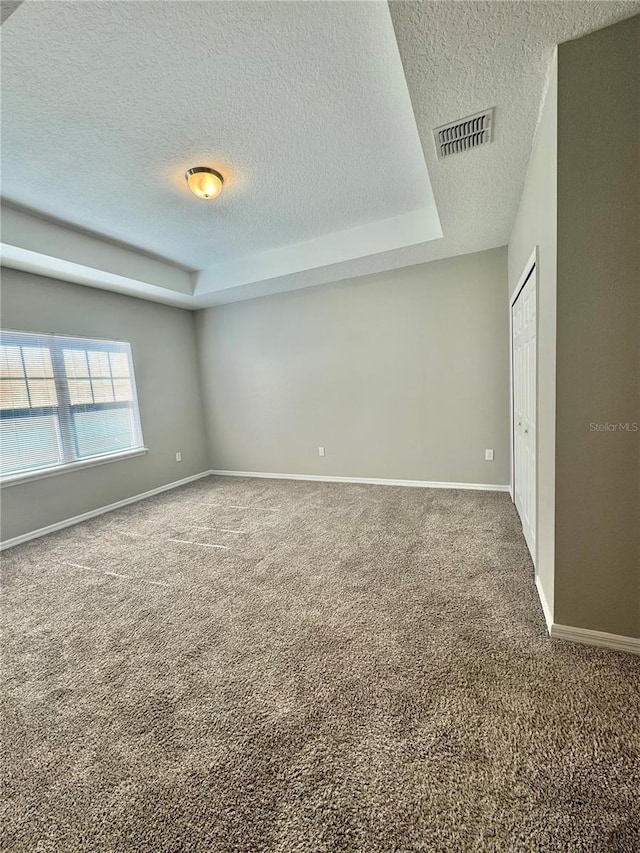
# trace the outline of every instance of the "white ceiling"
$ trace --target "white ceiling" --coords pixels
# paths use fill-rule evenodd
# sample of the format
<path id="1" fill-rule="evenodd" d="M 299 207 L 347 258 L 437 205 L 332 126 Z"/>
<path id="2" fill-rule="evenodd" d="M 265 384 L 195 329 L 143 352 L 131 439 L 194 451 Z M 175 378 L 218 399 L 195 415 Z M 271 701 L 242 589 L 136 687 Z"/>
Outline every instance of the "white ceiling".
<path id="1" fill-rule="evenodd" d="M 56 2 L 24 2 L 3 27 L 4 196 L 12 202 L 153 252 L 197 270 L 413 212 L 421 214 L 420 240 L 442 236 L 387 5 L 379 2 L 136 2 Z M 225 175 L 224 194 L 214 203 L 194 199 L 183 178 L 187 167 L 213 165 Z M 377 244 L 363 242 L 367 255 Z"/>
<path id="2" fill-rule="evenodd" d="M 8 202 L 152 253 L 194 270 L 192 308 L 296 288 L 507 244 L 521 192 L 554 45 L 639 12 L 640 2 L 391 2 L 350 2 L 180 2 L 176 0 L 130 0 L 108 3 L 26 0 L 3 25 L 3 196 Z M 496 105 L 495 143 L 442 162 L 436 159 L 431 128 Z M 183 176 L 189 165 L 216 165 L 228 179 L 222 196 L 213 203 L 202 202 L 189 195 Z M 25 217 L 9 224 L 16 252 L 41 247 Z M 85 263 L 90 244 L 60 240 L 60 228 L 49 242 L 71 247 L 64 260 Z M 179 304 L 186 302 L 181 277 Z M 164 281 L 180 277 L 169 270 Z"/>
<path id="3" fill-rule="evenodd" d="M 405 253 L 414 263 L 507 244 L 517 210 L 555 46 L 640 12 L 640 2 L 576 0 L 493 2 L 406 2 L 394 0 L 389 5 L 445 238 L 437 243 L 411 248 Z M 496 105 L 493 144 L 443 161 L 437 161 L 432 128 Z"/>

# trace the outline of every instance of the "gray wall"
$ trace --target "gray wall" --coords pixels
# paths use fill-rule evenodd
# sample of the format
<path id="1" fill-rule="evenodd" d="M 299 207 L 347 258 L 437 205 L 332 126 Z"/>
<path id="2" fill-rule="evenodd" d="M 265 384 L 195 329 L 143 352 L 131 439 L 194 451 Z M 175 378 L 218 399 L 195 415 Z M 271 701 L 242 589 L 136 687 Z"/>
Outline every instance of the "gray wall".
<path id="1" fill-rule="evenodd" d="M 48 332 L 129 340 L 132 346 L 144 441 L 150 452 L 146 455 L 2 488 L 2 539 L 8 539 L 209 469 L 197 368 L 193 314 L 188 311 L 4 268 L 2 274 L 2 327 L 25 331 Z M 175 451 L 182 451 L 182 463 L 175 462 Z"/>
<path id="2" fill-rule="evenodd" d="M 557 448 L 555 619 L 557 623 L 640 637 L 640 432 L 592 432 L 590 424 L 640 422 L 640 241 L 640 165 L 637 157 L 640 134 L 640 50 L 640 16 L 559 47 L 558 163 Z"/>
<path id="3" fill-rule="evenodd" d="M 498 484 L 509 483 L 508 399 L 508 331 L 506 250 L 502 248 L 338 283 L 198 311 L 197 328 L 212 467 L 224 470 Z M 485 447 L 495 449 L 495 462 L 484 462 Z M 326 446 L 326 457 L 318 458 L 319 445 Z"/>
<path id="4" fill-rule="evenodd" d="M 538 393 L 537 456 L 538 470 L 537 493 L 537 551 L 536 566 L 540 582 L 552 616 L 554 609 L 555 521 L 555 426 L 556 340 L 557 152 L 557 63 L 554 59 L 517 216 L 513 227 L 508 250 L 509 292 L 513 294 L 533 250 L 538 246 L 537 288 L 538 296 Z"/>

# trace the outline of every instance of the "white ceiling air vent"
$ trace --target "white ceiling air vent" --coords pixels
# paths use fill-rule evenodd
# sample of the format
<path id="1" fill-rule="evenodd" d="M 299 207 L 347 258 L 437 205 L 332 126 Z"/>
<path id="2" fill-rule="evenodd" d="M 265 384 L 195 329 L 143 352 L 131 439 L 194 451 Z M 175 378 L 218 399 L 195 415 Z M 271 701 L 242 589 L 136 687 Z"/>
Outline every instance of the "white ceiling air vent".
<path id="1" fill-rule="evenodd" d="M 494 108 L 489 109 L 454 122 L 435 128 L 434 132 L 437 154 L 439 160 L 488 144 L 493 141 L 493 130 Z"/>

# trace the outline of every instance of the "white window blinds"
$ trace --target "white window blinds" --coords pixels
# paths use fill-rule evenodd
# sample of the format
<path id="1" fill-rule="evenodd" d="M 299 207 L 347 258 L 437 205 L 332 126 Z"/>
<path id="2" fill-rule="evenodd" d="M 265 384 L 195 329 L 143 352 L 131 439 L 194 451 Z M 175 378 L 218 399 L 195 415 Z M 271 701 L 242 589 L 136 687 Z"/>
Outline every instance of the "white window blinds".
<path id="1" fill-rule="evenodd" d="M 0 334 L 0 476 L 7 478 L 26 472 L 43 471 L 85 460 L 143 447 L 130 344 L 122 342 L 34 334 L 2 330 Z"/>

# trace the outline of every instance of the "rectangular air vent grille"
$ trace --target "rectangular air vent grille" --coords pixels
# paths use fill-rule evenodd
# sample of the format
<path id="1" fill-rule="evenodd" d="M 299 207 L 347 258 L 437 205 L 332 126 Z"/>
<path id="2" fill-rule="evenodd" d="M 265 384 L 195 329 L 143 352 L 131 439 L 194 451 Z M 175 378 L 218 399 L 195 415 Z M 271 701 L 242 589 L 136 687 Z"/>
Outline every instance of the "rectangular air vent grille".
<path id="1" fill-rule="evenodd" d="M 438 159 L 445 159 L 455 154 L 461 153 L 490 143 L 493 139 L 493 119 L 494 107 L 482 112 L 434 129 L 434 135 Z"/>

